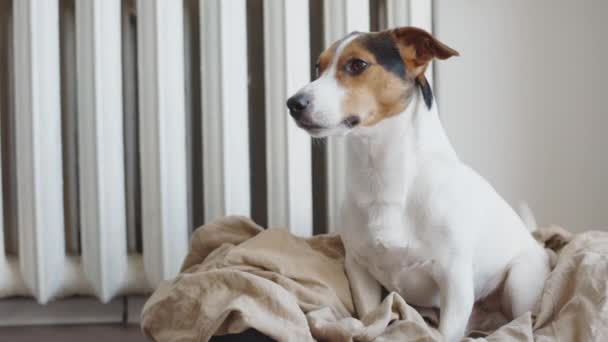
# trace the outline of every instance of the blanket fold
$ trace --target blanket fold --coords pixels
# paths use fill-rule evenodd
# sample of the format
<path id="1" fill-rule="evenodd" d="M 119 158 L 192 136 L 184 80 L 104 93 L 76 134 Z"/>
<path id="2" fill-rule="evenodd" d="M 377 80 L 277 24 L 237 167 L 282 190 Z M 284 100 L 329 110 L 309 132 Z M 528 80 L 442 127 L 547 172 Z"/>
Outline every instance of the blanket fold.
<path id="1" fill-rule="evenodd" d="M 410 306 L 396 293 L 389 294 L 378 308 L 361 319 L 354 318 L 354 308 L 344 266 L 344 249 L 338 235 L 321 235 L 310 238 L 295 237 L 283 229 L 264 229 L 244 217 L 225 217 L 197 229 L 191 239 L 190 250 L 177 277 L 161 284 L 148 300 L 142 312 L 142 330 L 147 337 L 156 341 L 208 341 L 213 335 L 234 334 L 253 328 L 278 341 L 441 341 L 441 336 L 431 322 L 435 320 Z M 526 314 L 476 339 L 469 337 L 466 341 L 608 341 L 608 318 L 606 302 L 608 287 L 608 232 L 589 232 L 574 236 L 562 228 L 550 227 L 534 233 L 537 239 L 552 250 L 555 267 L 546 284 L 544 292 L 535 312 Z"/>

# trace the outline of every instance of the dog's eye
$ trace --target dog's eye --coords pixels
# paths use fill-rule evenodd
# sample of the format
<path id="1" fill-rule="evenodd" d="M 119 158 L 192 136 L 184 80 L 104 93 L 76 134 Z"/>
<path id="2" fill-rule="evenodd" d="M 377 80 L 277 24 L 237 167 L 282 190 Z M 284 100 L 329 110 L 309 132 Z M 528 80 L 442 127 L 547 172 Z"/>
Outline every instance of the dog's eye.
<path id="1" fill-rule="evenodd" d="M 346 65 L 345 66 L 345 71 L 350 74 L 352 75 L 356 75 L 361 73 L 362 72 L 367 68 L 369 64 L 366 62 L 360 59 L 353 59 L 349 61 L 348 61 Z"/>

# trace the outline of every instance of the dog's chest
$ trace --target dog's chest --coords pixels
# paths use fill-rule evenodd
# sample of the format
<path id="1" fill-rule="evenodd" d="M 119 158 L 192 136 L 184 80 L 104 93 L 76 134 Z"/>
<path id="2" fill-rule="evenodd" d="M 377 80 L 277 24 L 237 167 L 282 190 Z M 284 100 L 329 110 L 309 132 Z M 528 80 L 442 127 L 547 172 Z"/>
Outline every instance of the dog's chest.
<path id="1" fill-rule="evenodd" d="M 433 258 L 429 251 L 431 247 L 424 240 L 417 238 L 415 234 L 408 233 L 407 229 L 385 229 L 380 231 L 367 230 L 367 234 L 360 234 L 355 241 L 345 241 L 348 245 L 347 247 L 357 262 L 364 267 L 389 291 L 396 291 L 409 302 L 416 305 L 425 306 L 438 306 L 438 289 L 432 275 L 434 264 Z"/>

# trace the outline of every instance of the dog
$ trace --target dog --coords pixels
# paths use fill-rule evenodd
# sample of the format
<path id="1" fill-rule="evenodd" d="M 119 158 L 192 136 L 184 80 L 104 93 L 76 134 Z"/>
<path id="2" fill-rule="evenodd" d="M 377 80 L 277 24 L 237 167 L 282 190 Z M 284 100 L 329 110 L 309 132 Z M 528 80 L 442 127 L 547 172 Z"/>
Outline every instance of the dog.
<path id="1" fill-rule="evenodd" d="M 418 306 L 440 308 L 439 330 L 446 341 L 457 341 L 463 337 L 475 302 L 501 290 L 500 304 L 502 311 L 513 319 L 531 310 L 541 295 L 549 269 L 549 260 L 545 251 L 534 239 L 522 220 L 489 183 L 459 159 L 441 124 L 430 84 L 425 77 L 425 71 L 432 59 L 444 60 L 460 54 L 423 30 L 411 26 L 384 31 L 368 33 L 354 32 L 334 43 L 319 56 L 317 67 L 317 78 L 287 100 L 287 107 L 296 124 L 314 137 L 344 135 L 346 148 L 346 194 L 341 213 L 343 226 L 338 228 L 346 249 L 345 268 L 350 282 L 356 310 L 360 318 L 374 309 L 381 303 L 382 288 L 399 293 L 408 303 Z"/>

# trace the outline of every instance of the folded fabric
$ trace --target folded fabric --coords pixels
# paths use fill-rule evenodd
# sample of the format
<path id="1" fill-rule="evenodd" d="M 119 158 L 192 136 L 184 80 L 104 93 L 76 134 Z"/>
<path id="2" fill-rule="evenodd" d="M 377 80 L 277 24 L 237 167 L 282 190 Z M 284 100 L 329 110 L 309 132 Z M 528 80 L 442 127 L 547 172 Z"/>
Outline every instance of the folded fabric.
<path id="1" fill-rule="evenodd" d="M 355 316 L 348 281 L 343 268 L 344 251 L 340 238 L 335 235 L 321 235 L 310 238 L 295 237 L 283 229 L 263 229 L 245 217 L 226 217 L 199 228 L 192 236 L 190 250 L 183 264 L 181 273 L 173 280 L 162 283 L 149 299 L 142 312 L 142 331 L 151 339 L 157 341 L 208 341 L 213 335 L 234 334 L 253 328 L 278 341 L 441 341 L 441 336 L 431 322 L 437 322 L 432 312 L 419 311 L 410 306 L 396 293 L 388 294 L 378 308 L 359 320 Z M 608 317 L 606 303 L 608 276 L 608 233 L 588 232 L 575 236 L 560 228 L 550 227 L 536 232 L 537 239 L 553 249 L 555 267 L 548 280 L 542 297 L 535 312 L 523 315 L 493 331 L 484 331 L 478 341 L 595 341 L 608 340 Z"/>

